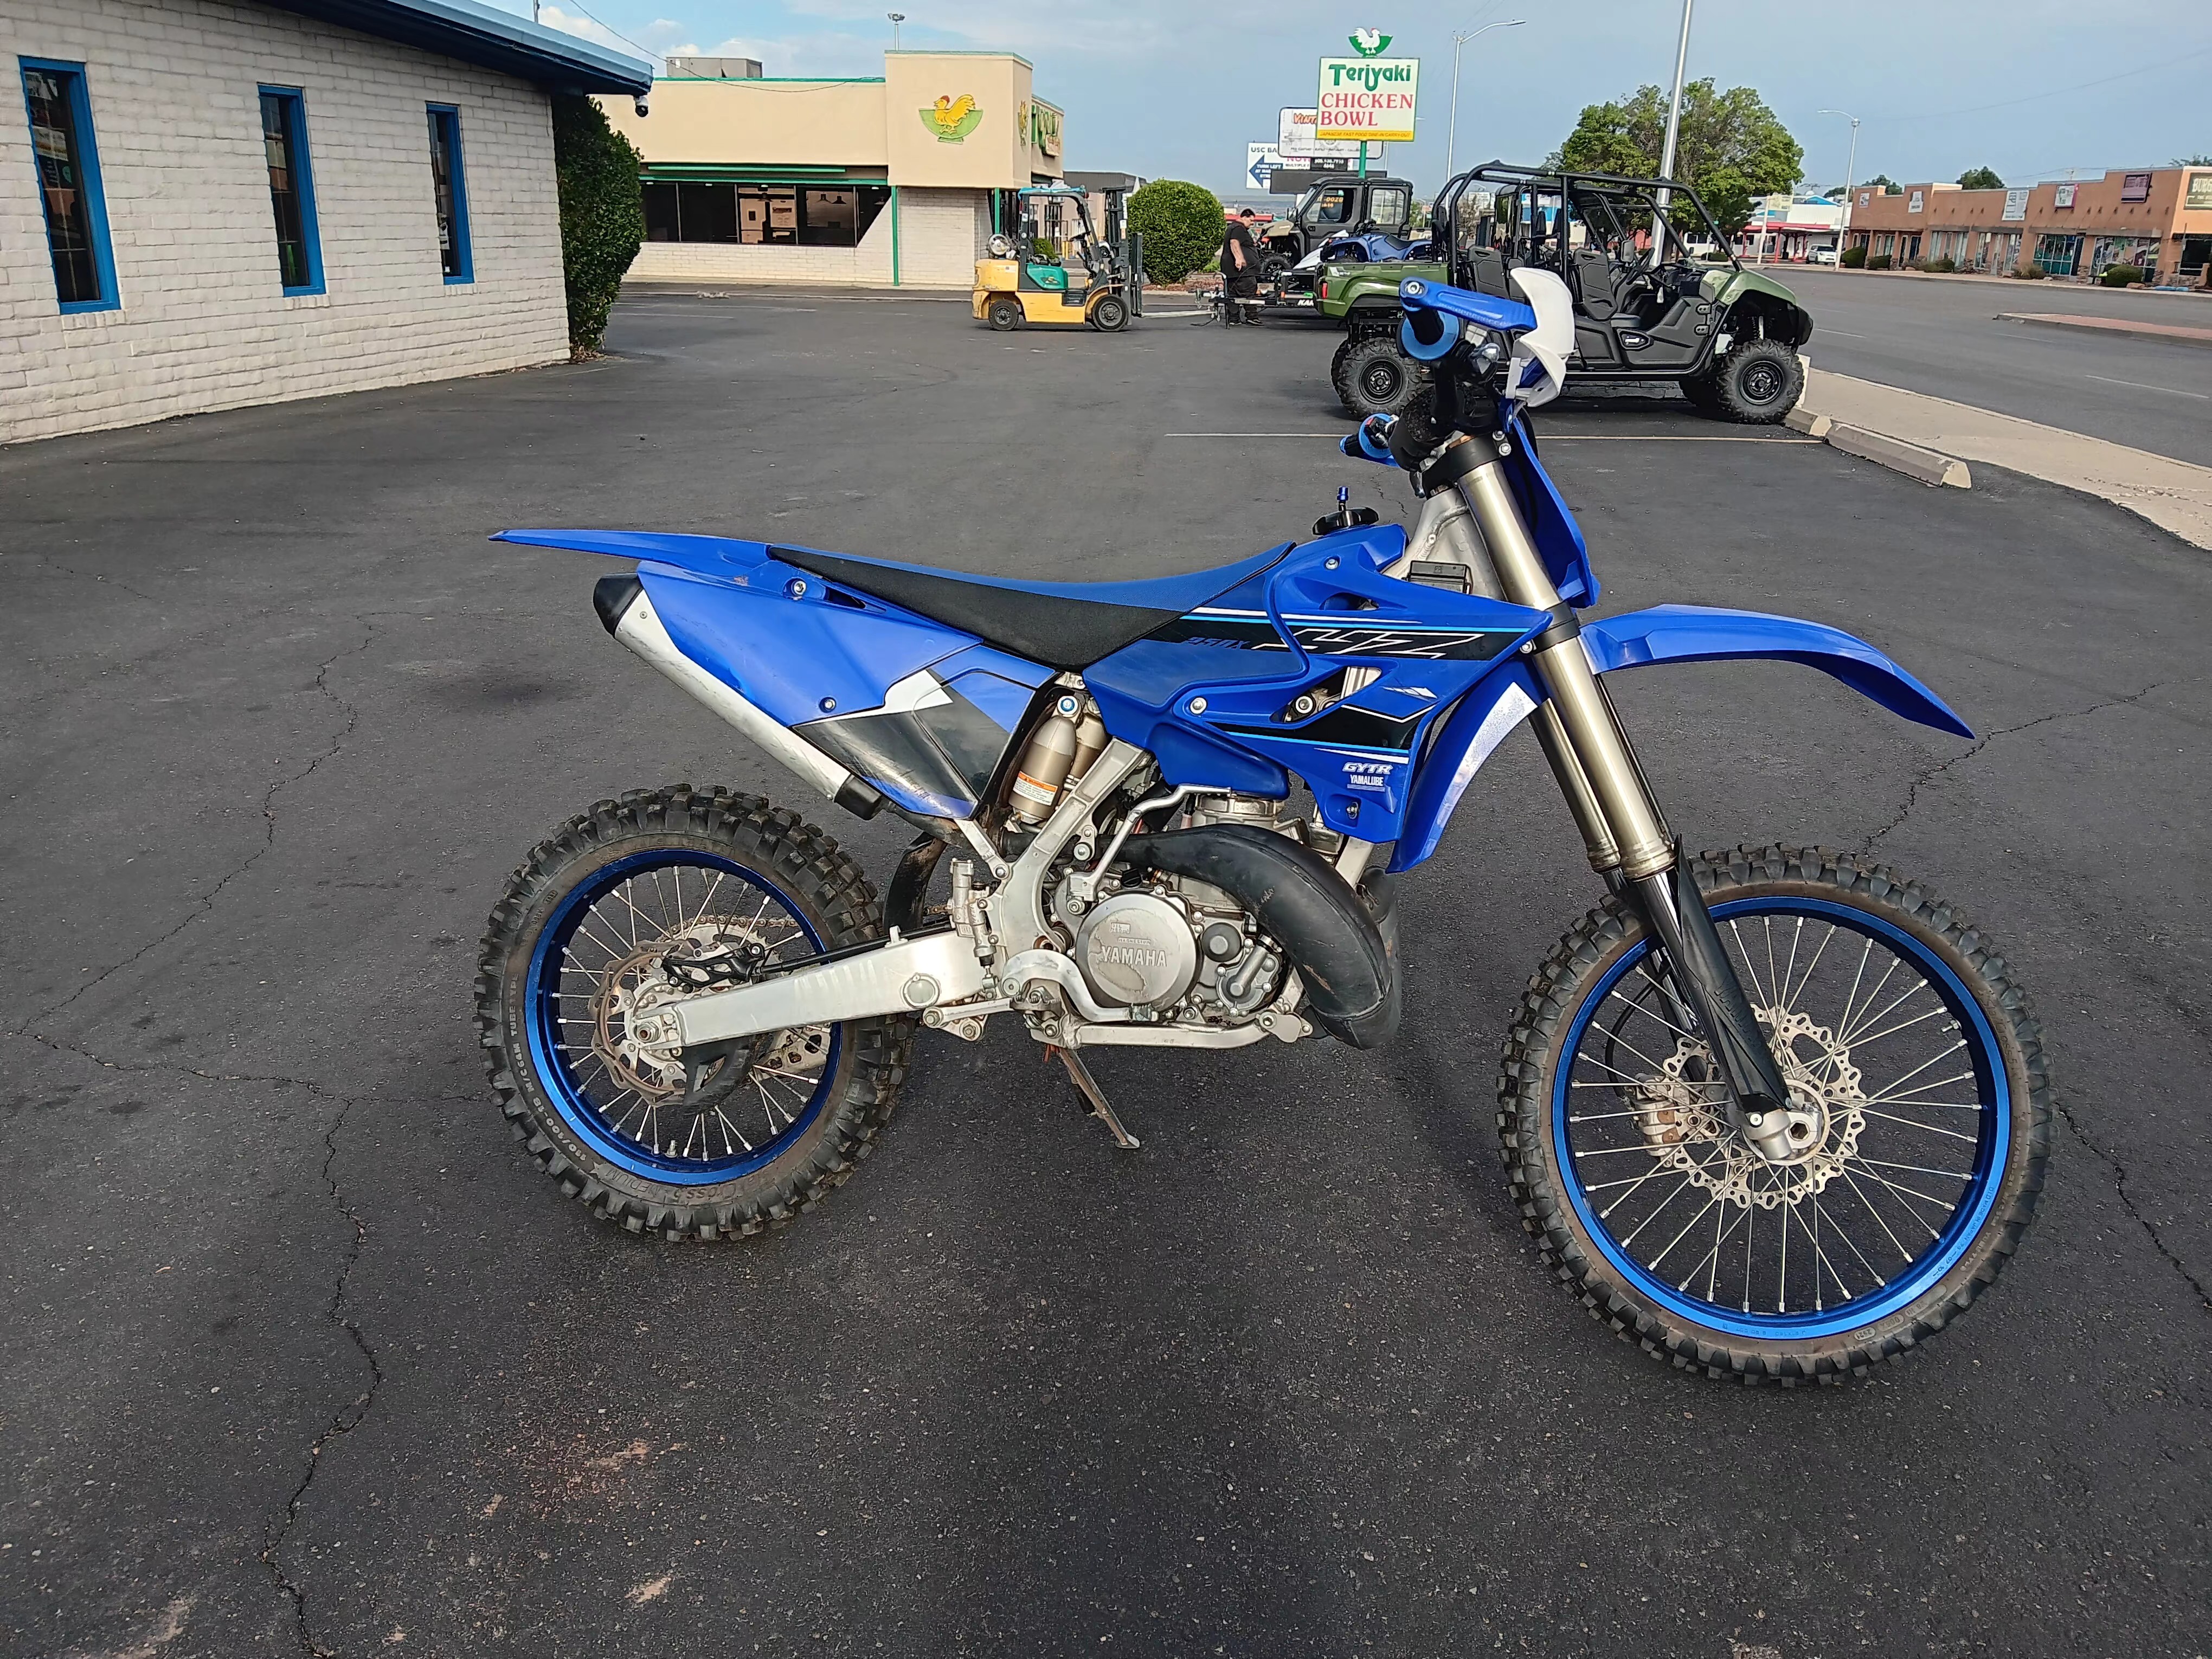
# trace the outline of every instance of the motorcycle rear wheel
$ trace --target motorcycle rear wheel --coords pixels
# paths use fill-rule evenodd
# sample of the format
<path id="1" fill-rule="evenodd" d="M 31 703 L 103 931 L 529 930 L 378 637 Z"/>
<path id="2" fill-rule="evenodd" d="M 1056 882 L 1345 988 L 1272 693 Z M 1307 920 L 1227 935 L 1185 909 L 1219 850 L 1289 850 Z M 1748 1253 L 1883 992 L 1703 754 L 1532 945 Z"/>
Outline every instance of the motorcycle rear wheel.
<path id="1" fill-rule="evenodd" d="M 475 1020 L 500 1109 L 542 1170 L 598 1215 L 632 1232 L 708 1240 L 785 1225 L 848 1178 L 889 1118 L 911 1053 L 913 1021 L 888 1017 L 771 1035 L 720 1066 L 743 1066 L 719 1097 L 711 1071 L 689 1092 L 681 1065 L 652 1046 L 653 1007 L 670 993 L 661 961 L 754 947 L 762 960 L 787 963 L 884 937 L 883 914 L 865 874 L 825 832 L 756 796 L 678 786 L 600 802 L 534 848 L 492 911 L 480 951 Z"/>
<path id="2" fill-rule="evenodd" d="M 1612 900 L 1570 933 L 1532 981 L 1504 1051 L 1498 1124 L 1516 1204 L 1544 1260 L 1601 1322 L 1657 1358 L 1746 1382 L 1838 1383 L 1911 1350 L 1959 1315 L 1995 1280 L 2031 1221 L 2049 1152 L 2052 1105 L 2039 1027 L 2006 962 L 1958 910 L 1890 870 L 1848 854 L 1769 847 L 1705 856 L 1693 867 L 1721 935 L 1796 1096 L 1820 1100 L 1820 1127 L 1792 1164 L 1769 1164 L 1745 1146 L 1704 1070 L 1706 1057 L 1645 967 L 1650 945 L 1634 913 Z"/>

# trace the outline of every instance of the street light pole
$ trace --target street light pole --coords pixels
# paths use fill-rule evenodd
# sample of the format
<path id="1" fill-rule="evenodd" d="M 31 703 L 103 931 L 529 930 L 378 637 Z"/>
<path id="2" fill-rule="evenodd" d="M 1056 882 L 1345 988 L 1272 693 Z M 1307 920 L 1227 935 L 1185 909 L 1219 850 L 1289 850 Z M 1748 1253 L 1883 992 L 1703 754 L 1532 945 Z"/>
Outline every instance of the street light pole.
<path id="1" fill-rule="evenodd" d="M 1694 0 L 1684 0 L 1669 108 L 1659 171 L 1662 179 L 1672 178 L 1675 161 L 1689 38 Z M 1666 231 L 1664 214 L 1672 193 L 1662 185 L 1655 194 L 1655 203 L 1658 210 L 1654 218 L 1653 263 L 1655 267 L 1664 263 Z"/>
<path id="2" fill-rule="evenodd" d="M 1842 216 L 1838 234 L 1838 255 L 1839 258 L 1844 235 L 1848 230 L 1852 203 L 1852 186 L 1855 180 L 1856 143 L 1861 123 L 1860 118 L 1844 111 L 1834 109 L 1821 109 L 1819 113 L 1839 116 L 1849 120 L 1850 126 L 1850 139 L 1848 155 Z"/>
<path id="3" fill-rule="evenodd" d="M 904 14 L 891 12 L 886 14 L 888 20 L 893 24 L 894 36 L 893 48 L 894 52 L 900 50 L 900 26 L 905 20 Z"/>
<path id="4" fill-rule="evenodd" d="M 1473 31 L 1454 33 L 1455 50 L 1446 168 L 1447 179 L 1454 174 L 1456 114 L 1462 52 L 1467 43 L 1491 28 L 1522 26 L 1526 20 L 1502 20 L 1486 24 Z"/>

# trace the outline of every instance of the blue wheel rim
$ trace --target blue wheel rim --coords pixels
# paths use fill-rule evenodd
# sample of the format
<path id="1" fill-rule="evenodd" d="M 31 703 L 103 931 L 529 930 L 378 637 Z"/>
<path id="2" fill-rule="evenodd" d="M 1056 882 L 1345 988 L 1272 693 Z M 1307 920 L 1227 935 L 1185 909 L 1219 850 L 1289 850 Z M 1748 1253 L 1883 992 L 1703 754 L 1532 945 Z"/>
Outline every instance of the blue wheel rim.
<path id="1" fill-rule="evenodd" d="M 1644 958 L 1650 941 L 1639 941 L 1601 976 L 1571 1021 L 1553 1086 L 1551 1148 L 1554 1170 L 1585 1232 L 1610 1266 L 1650 1302 L 1675 1316 L 1735 1336 L 1784 1340 L 1820 1338 L 1874 1324 L 1915 1302 L 1955 1267 L 1987 1222 L 2002 1182 L 2012 1136 L 2011 1085 L 1991 1024 L 1960 977 L 1929 946 L 1877 915 L 1850 906 L 1813 898 L 1759 895 L 1712 907 L 1717 926 L 1753 916 L 1825 921 L 1883 945 L 1917 973 L 1953 1020 L 1967 1053 L 1978 1105 L 1973 1152 L 1947 1222 L 1909 1263 L 1878 1285 L 1847 1299 L 1785 1312 L 1751 1311 L 1703 1296 L 1651 1268 L 1617 1237 L 1595 1194 L 1604 1189 L 1584 1166 L 1598 1154 L 1576 1146 L 1570 1121 L 1574 1107 L 1571 1090 L 1584 1038 L 1611 994 Z"/>
<path id="2" fill-rule="evenodd" d="M 743 1136 L 753 1144 L 719 1158 L 673 1156 L 624 1132 L 607 1104 L 594 1096 L 607 1093 L 605 1061 L 589 1057 L 603 1073 L 598 1090 L 579 1072 L 588 1054 L 564 1039 L 562 963 L 573 940 L 604 901 L 637 876 L 684 869 L 718 872 L 736 879 L 778 909 L 813 954 L 825 948 L 819 935 L 788 894 L 764 876 L 724 856 L 668 848 L 643 852 L 603 866 L 564 895 L 541 928 L 532 954 L 525 990 L 529 1051 L 539 1080 L 566 1124 L 599 1156 L 632 1175 L 667 1186 L 706 1186 L 738 1178 L 774 1161 L 816 1120 L 836 1083 L 843 1036 L 842 1025 L 830 1025 L 818 1080 L 802 1104 L 787 1100 L 789 1121 L 769 1133 Z"/>

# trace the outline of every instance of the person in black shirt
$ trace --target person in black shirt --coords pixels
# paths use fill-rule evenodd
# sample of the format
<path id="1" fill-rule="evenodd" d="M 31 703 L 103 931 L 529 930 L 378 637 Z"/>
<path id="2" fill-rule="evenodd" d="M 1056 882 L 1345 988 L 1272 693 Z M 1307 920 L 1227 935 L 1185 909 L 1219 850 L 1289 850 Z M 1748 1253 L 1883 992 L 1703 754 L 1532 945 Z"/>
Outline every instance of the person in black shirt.
<path id="1" fill-rule="evenodd" d="M 1253 210 L 1247 209 L 1227 222 L 1218 264 L 1224 278 L 1224 325 L 1243 324 L 1256 325 L 1257 318 L 1251 314 L 1257 293 L 1259 257 L 1258 244 L 1252 233 Z"/>

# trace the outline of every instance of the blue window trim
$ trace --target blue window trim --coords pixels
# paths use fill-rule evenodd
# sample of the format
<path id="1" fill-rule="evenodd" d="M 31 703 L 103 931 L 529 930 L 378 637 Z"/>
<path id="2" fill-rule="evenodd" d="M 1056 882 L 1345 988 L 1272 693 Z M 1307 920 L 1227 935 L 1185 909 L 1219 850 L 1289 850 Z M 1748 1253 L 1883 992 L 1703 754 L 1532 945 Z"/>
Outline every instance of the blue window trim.
<path id="1" fill-rule="evenodd" d="M 301 216 L 303 249 L 310 280 L 307 284 L 283 287 L 283 293 L 288 298 L 325 294 L 326 286 L 320 246 L 304 93 L 302 88 L 264 84 L 258 87 L 258 94 L 276 96 L 285 102 L 287 129 Z"/>
<path id="2" fill-rule="evenodd" d="M 459 255 L 459 270 L 443 278 L 447 286 L 474 283 L 472 244 L 469 226 L 460 112 L 456 106 L 432 103 L 426 106 L 427 111 L 446 125 L 453 202 L 453 234 Z"/>
<path id="3" fill-rule="evenodd" d="M 120 304 L 90 105 L 87 70 L 82 63 L 19 57 L 20 71 L 40 71 L 64 76 L 70 82 L 72 115 L 82 151 L 78 160 L 88 208 L 88 219 L 100 297 L 93 301 L 64 301 L 58 300 L 60 311 L 65 314 L 120 309 Z M 27 127 L 30 118 L 30 94 L 27 84 L 23 85 Z M 41 220 L 45 223 L 45 203 L 41 195 Z"/>

